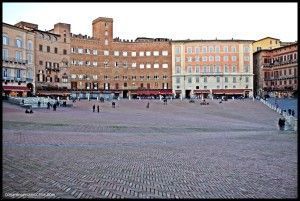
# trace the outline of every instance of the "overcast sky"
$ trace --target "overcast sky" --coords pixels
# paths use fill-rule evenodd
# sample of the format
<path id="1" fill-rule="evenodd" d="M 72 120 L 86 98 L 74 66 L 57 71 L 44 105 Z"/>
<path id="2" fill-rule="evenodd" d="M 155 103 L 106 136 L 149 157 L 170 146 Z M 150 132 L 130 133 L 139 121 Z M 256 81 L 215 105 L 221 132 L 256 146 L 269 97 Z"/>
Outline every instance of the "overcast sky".
<path id="1" fill-rule="evenodd" d="M 291 42 L 297 40 L 297 3 L 3 3 L 3 22 L 13 24 L 22 21 L 38 24 L 40 30 L 48 30 L 52 29 L 54 24 L 59 22 L 71 24 L 71 31 L 72 33 L 92 36 L 92 21 L 98 17 L 109 17 L 114 19 L 114 37 L 118 37 L 122 39 L 134 39 L 138 37 L 166 38 L 170 38 L 174 40 L 185 39 L 244 39 L 257 40 L 268 36 L 278 38 L 282 41 Z"/>

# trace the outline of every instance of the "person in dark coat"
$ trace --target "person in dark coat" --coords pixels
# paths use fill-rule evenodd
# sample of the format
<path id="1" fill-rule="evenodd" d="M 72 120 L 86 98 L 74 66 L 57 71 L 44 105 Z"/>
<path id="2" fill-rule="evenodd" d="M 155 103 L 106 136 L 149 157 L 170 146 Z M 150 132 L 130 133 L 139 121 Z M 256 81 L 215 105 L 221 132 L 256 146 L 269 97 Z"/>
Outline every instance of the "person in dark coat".
<path id="1" fill-rule="evenodd" d="M 284 130 L 285 123 L 285 119 L 283 118 L 279 118 L 278 125 L 280 130 Z"/>
<path id="2" fill-rule="evenodd" d="M 97 111 L 99 114 L 100 109 L 99 105 L 97 105 Z"/>
<path id="3" fill-rule="evenodd" d="M 148 101 L 146 108 L 149 108 L 150 104 Z"/>
<path id="4" fill-rule="evenodd" d="M 47 104 L 47 109 L 51 109 L 50 108 L 51 105 L 49 101 Z"/>
<path id="5" fill-rule="evenodd" d="M 112 108 L 115 108 L 115 102 L 113 100 L 112 104 Z"/>
<path id="6" fill-rule="evenodd" d="M 39 100 L 38 102 L 38 107 L 40 107 L 41 106 L 41 102 Z"/>
<path id="7" fill-rule="evenodd" d="M 56 111 L 57 105 L 55 104 L 53 104 L 53 111 Z"/>
<path id="8" fill-rule="evenodd" d="M 95 103 L 93 106 L 93 112 L 95 112 Z"/>

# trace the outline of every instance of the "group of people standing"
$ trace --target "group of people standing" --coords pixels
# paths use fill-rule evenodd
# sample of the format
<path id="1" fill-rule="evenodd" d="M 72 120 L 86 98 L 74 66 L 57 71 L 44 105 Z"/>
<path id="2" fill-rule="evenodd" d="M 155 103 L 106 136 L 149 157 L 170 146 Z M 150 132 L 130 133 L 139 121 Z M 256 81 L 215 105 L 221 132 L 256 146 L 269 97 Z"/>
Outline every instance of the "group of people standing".
<path id="1" fill-rule="evenodd" d="M 101 106 L 97 105 L 97 110 L 98 114 L 100 111 L 100 107 Z M 93 108 L 93 112 L 95 112 L 96 107 L 94 103 Z"/>

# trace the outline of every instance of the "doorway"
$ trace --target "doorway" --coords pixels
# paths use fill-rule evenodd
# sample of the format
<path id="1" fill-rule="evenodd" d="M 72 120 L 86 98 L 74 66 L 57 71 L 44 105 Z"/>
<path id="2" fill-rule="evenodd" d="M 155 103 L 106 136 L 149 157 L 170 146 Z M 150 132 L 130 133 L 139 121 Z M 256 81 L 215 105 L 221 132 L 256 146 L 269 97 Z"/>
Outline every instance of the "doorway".
<path id="1" fill-rule="evenodd" d="M 123 98 L 128 98 L 128 90 L 123 90 Z"/>
<path id="2" fill-rule="evenodd" d="M 186 90 L 185 93 L 187 95 L 185 95 L 187 99 L 190 99 L 191 95 L 191 90 Z"/>

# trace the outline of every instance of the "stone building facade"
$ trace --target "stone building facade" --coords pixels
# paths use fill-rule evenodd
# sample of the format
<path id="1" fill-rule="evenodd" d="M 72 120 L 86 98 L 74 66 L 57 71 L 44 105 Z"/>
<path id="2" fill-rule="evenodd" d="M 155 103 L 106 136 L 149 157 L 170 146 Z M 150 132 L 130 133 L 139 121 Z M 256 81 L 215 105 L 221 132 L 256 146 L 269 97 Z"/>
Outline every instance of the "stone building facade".
<path id="1" fill-rule="evenodd" d="M 256 95 L 263 96 L 268 95 L 280 97 L 283 96 L 292 96 L 298 89 L 298 43 L 294 43 L 288 45 L 277 48 L 270 50 L 262 50 L 254 53 L 254 70 L 256 77 L 254 85 L 255 93 Z"/>
<path id="2" fill-rule="evenodd" d="M 34 33 L 28 30 L 20 28 L 19 27 L 4 23 L 2 25 L 3 30 L 2 31 L 3 42 L 2 45 L 2 96 L 25 96 L 30 95 L 34 92 L 35 86 L 34 77 L 35 67 L 34 63 L 35 59 L 34 50 L 35 42 Z"/>
<path id="3" fill-rule="evenodd" d="M 172 74 L 173 92 L 177 98 L 181 97 L 184 98 L 197 97 L 197 98 L 226 95 L 239 96 L 252 96 L 253 88 L 253 69 L 252 46 L 253 41 L 249 40 L 179 40 L 177 41 L 172 41 Z"/>

